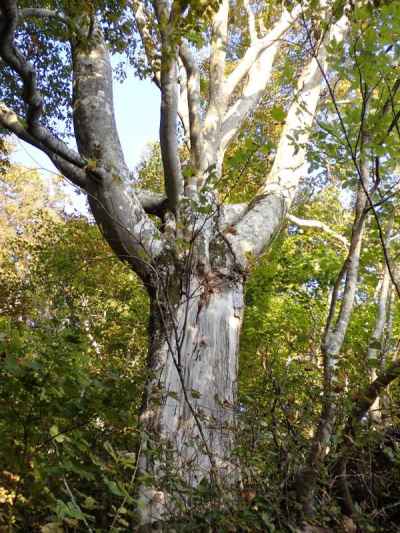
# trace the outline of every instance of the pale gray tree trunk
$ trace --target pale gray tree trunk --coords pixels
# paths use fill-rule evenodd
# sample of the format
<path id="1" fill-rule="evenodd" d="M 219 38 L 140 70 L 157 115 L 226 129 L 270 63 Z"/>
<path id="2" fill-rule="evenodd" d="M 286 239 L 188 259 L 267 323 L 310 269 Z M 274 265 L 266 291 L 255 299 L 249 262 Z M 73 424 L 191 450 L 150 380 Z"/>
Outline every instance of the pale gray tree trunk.
<path id="1" fill-rule="evenodd" d="M 154 478 L 150 487 L 142 489 L 142 497 L 145 501 L 143 522 L 159 520 L 166 511 L 173 511 L 174 503 L 168 490 L 168 481 L 179 480 L 190 491 L 203 481 L 212 485 L 218 490 L 237 479 L 237 470 L 232 461 L 232 453 L 235 422 L 239 337 L 243 314 L 243 279 L 233 272 L 227 275 L 216 269 L 204 275 L 189 275 L 186 284 L 181 288 L 179 279 L 172 280 L 172 287 L 159 287 L 151 300 L 151 310 L 149 368 L 151 374 L 146 390 L 146 397 L 141 419 L 144 434 L 140 458 L 141 470 Z M 190 495 L 184 502 L 190 504 Z"/>
<path id="2" fill-rule="evenodd" d="M 385 328 L 387 322 L 391 289 L 391 283 L 390 274 L 388 266 L 385 262 L 378 292 L 377 307 L 377 314 L 375 324 L 371 336 L 368 348 L 367 357 L 367 362 L 370 367 L 370 378 L 372 382 L 377 378 L 379 369 L 384 365 L 383 349 Z M 372 405 L 370 409 L 370 419 L 377 424 L 381 423 L 382 415 L 380 397 L 377 397 Z"/>
<path id="3" fill-rule="evenodd" d="M 340 396 L 344 389 L 338 378 L 339 361 L 343 344 L 351 317 L 354 305 L 357 286 L 363 235 L 365 226 L 366 216 L 367 197 L 363 187 L 359 185 L 355 209 L 355 218 L 347 257 L 338 275 L 331 295 L 328 314 L 321 346 L 324 373 L 322 405 L 316 432 L 312 439 L 310 450 L 304 468 L 299 472 L 296 482 L 296 490 L 305 515 L 312 515 L 314 511 L 314 494 L 321 467 L 328 452 L 336 421 L 337 411 Z M 362 168 L 362 178 L 366 188 L 368 185 L 368 168 L 365 162 Z M 341 299 L 338 298 L 343 283 Z"/>

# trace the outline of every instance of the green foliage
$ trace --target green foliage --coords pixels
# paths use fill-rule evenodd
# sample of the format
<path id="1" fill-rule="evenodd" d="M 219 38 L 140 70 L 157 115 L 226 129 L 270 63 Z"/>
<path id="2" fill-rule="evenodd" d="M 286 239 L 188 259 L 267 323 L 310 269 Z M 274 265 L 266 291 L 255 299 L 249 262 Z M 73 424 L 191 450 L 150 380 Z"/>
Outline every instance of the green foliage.
<path id="1" fill-rule="evenodd" d="M 37 174 L 14 168 L 0 182 L 0 443 L 0 529 L 20 531 L 132 531 L 136 526 L 136 487 L 154 481 L 137 475 L 138 420 L 145 374 L 147 299 L 143 288 L 128 268 L 118 263 L 96 229 L 86 218 L 64 216 L 60 190 L 52 197 Z M 235 458 L 241 466 L 241 479 L 224 492 L 203 480 L 195 490 L 185 485 L 180 474 L 165 467 L 164 485 L 175 494 L 176 513 L 168 526 L 171 531 L 293 531 L 302 516 L 293 483 L 305 462 L 322 407 L 323 375 L 321 347 L 331 291 L 348 251 L 331 236 L 288 223 L 252 274 L 247 287 L 245 321 L 241 341 L 239 397 Z M 362 132 L 364 154 L 380 193 L 375 195 L 377 217 L 385 231 L 390 222 L 398 176 L 397 92 L 400 15 L 399 2 L 389 2 L 377 10 L 369 4 L 355 6 L 347 45 L 333 42 L 328 50 L 331 72 L 313 134 L 307 146 L 309 173 L 295 202 L 296 215 L 322 221 L 343 236 L 350 237 L 355 193 L 360 179 L 354 165 L 360 158 Z M 327 461 L 319 474 L 315 522 L 338 531 L 345 530 L 337 489 L 337 463 L 344 445 L 343 429 L 371 374 L 396 356 L 399 331 L 399 303 L 391 301 L 392 324 L 386 324 L 385 338 L 371 344 L 371 333 L 377 317 L 377 282 L 383 267 L 380 227 L 369 217 L 363 247 L 355 307 L 339 359 L 336 387 L 338 415 Z M 277 60 L 279 72 L 263 98 L 263 105 L 246 121 L 225 159 L 223 177 L 216 185 L 220 200 L 247 201 L 258 191 L 272 165 L 277 144 L 309 42 L 306 27 L 290 38 L 297 47 L 283 47 Z M 371 429 L 367 418 L 351 438 L 349 477 L 363 531 L 392 531 L 398 522 L 391 510 L 398 506 L 399 456 L 397 439 L 388 444 L 383 428 Z M 41 22 L 22 26 L 17 37 L 23 53 L 35 62 L 50 124 L 66 119 L 71 96 L 68 42 L 70 28 Z M 102 0 L 87 2 L 36 2 L 47 8 L 66 8 L 73 24 L 84 23 L 96 10 L 112 53 L 126 52 L 141 77 L 151 74 L 130 32 L 131 14 L 129 3 Z M 217 3 L 197 1 L 182 6 L 188 13 L 176 30 L 176 41 L 184 33 L 194 50 L 200 50 L 208 40 L 207 22 Z M 164 191 L 160 148 L 154 144 L 136 171 L 134 183 L 157 192 Z M 233 30 L 227 51 L 227 70 L 232 70 L 250 38 L 243 26 L 244 5 L 239 1 L 232 11 Z M 22 111 L 19 88 L 5 67 L 1 74 L 0 99 Z M 400 388 L 394 383 L 385 394 L 385 424 L 399 425 Z M 205 217 L 211 213 L 205 201 L 207 186 L 197 201 L 189 201 L 187 211 Z M 270 22 L 277 18 L 280 7 L 268 1 L 257 12 L 258 19 Z M 202 95 L 208 91 L 206 76 L 209 64 L 200 60 Z M 314 33 L 325 28 L 317 12 L 310 27 Z M 187 239 L 176 239 L 177 252 L 187 253 Z M 379 350 L 378 357 L 367 361 L 368 346 Z M 161 443 L 155 443 L 153 460 L 162 458 Z M 391 257 L 398 257 L 398 243 L 391 243 Z M 400 222 L 396 213 L 392 220 L 395 234 Z M 196 388 L 189 390 L 191 398 L 200 399 Z M 293 144 L 299 143 L 300 131 L 292 137 Z M 183 172 L 188 177 L 192 171 L 188 164 Z M 392 112 L 382 112 L 387 104 Z"/>
<path id="2" fill-rule="evenodd" d="M 81 218 L 65 219 L 55 212 L 48 214 L 40 210 L 35 213 L 35 233 L 20 228 L 19 235 L 7 235 L 1 264 L 0 375 L 0 402 L 2 414 L 0 422 L 0 495 L 3 504 L 0 519 L 1 527 L 12 526 L 19 531 L 30 531 L 51 523 L 73 527 L 86 523 L 105 529 L 113 520 L 122 501 L 126 495 L 125 510 L 117 515 L 116 526 L 132 511 L 132 498 L 127 494 L 135 464 L 133 451 L 137 442 L 137 417 L 144 377 L 143 366 L 146 342 L 146 297 L 132 273 L 119 265 L 103 242 L 97 228 Z"/>
<path id="3" fill-rule="evenodd" d="M 133 274 L 114 259 L 98 232 L 86 219 L 66 217 L 58 210 L 44 209 L 41 200 L 48 202 L 45 188 L 36 188 L 37 196 L 23 186 L 23 179 L 36 181 L 34 176 L 10 173 L 5 191 L 15 191 L 10 200 L 1 199 L 11 216 L 4 222 L 1 272 L 0 367 L 0 442 L 0 471 L 1 525 L 23 531 L 111 530 L 128 531 L 136 522 L 135 486 L 143 477 L 136 478 L 136 454 L 139 437 L 137 421 L 145 375 L 144 362 L 146 343 L 147 298 Z M 246 292 L 246 313 L 241 345 L 239 423 L 236 435 L 235 459 L 241 463 L 242 478 L 239 489 L 219 495 L 214 487 L 202 483 L 197 490 L 187 489 L 178 473 L 167 468 L 164 482 L 173 489 L 180 506 L 170 527 L 182 531 L 213 527 L 220 531 L 290 531 L 300 514 L 293 486 L 296 474 L 303 465 L 319 413 L 322 384 L 320 343 L 326 316 L 328 295 L 345 257 L 345 248 L 332 237 L 319 231 L 303 230 L 290 223 L 252 274 Z M 365 356 L 376 312 L 373 300 L 380 263 L 380 245 L 376 228 L 372 223 L 364 247 L 356 307 L 342 354 L 340 378 L 344 393 L 339 418 L 344 421 L 354 402 L 354 392 L 369 382 L 369 371 Z M 297 206 L 297 216 L 320 219 L 345 236 L 352 218 L 351 210 L 339 200 L 338 189 L 331 185 Z M 340 449 L 340 435 L 334 438 L 328 468 L 321 473 L 318 523 L 342 530 L 341 513 L 332 488 L 332 470 Z M 365 527 L 375 527 L 371 501 L 362 496 Z M 357 441 L 362 450 L 361 468 L 365 468 L 370 436 Z M 390 394 L 392 409 L 399 403 L 398 387 L 392 387 Z M 12 210 L 19 197 L 25 206 L 25 214 Z M 180 496 L 190 494 L 190 515 Z M 395 320 L 393 335 L 398 335 L 398 325 Z M 381 505 L 389 505 L 386 492 Z M 26 189 L 30 203 L 22 197 Z"/>
<path id="4" fill-rule="evenodd" d="M 164 175 L 162 165 L 161 152 L 159 143 L 154 143 L 148 145 L 146 150 L 142 157 L 142 159 L 136 167 L 133 178 L 140 188 L 142 188 L 156 192 L 162 192 L 164 184 Z"/>

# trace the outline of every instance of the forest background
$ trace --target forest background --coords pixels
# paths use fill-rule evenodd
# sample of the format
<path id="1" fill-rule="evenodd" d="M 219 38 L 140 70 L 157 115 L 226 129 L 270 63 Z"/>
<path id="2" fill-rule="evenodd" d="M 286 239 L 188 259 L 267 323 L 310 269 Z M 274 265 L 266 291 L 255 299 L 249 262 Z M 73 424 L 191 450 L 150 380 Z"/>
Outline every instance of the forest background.
<path id="1" fill-rule="evenodd" d="M 354 32 L 346 48 L 335 42 L 330 52 L 330 73 L 313 127 L 304 146 L 293 137 L 294 152 L 306 151 L 308 173 L 304 175 L 291 208 L 267 252 L 254 263 L 246 285 L 244 322 L 241 334 L 237 400 L 222 407 L 235 414 L 234 460 L 240 463 L 240 478 L 224 495 L 210 479 L 193 487 L 173 469 L 165 471 L 161 486 L 174 500 L 166 531 L 357 531 L 396 531 L 399 517 L 400 458 L 398 420 L 398 295 L 396 262 L 399 251 L 398 186 L 398 52 L 396 40 L 400 32 L 400 10 L 397 1 L 380 6 L 356 6 L 352 21 Z M 138 467 L 144 431 L 140 421 L 145 385 L 151 378 L 147 364 L 149 296 L 134 271 L 115 257 L 91 217 L 64 209 L 69 202 L 60 179 L 43 181 L 40 173 L 8 161 L 12 149 L 8 138 L 2 145 L 3 158 L 0 185 L 0 349 L 1 361 L 0 384 L 0 523 L 4 531 L 135 531 L 144 504 L 138 493 L 143 484 L 155 483 Z M 274 161 L 297 78 L 283 56 L 276 76 L 257 109 L 247 116 L 224 159 L 223 177 L 217 181 L 218 194 L 235 203 L 248 202 L 261 186 Z M 130 185 L 160 193 L 163 189 L 163 152 L 156 142 L 130 174 Z M 336 357 L 327 352 L 326 338 L 333 319 L 344 324 L 343 337 Z M 232 16 L 239 29 L 247 3 L 238 2 Z M 302 52 L 290 58 L 299 71 L 306 58 Z M 182 161 L 189 159 L 183 142 L 179 148 Z M 328 443 L 318 437 L 318 428 L 328 432 Z M 134 65 L 141 75 L 143 66 L 136 56 Z M 276 6 L 271 2 L 270 15 L 274 19 Z M 368 176 L 361 174 L 367 160 Z"/>

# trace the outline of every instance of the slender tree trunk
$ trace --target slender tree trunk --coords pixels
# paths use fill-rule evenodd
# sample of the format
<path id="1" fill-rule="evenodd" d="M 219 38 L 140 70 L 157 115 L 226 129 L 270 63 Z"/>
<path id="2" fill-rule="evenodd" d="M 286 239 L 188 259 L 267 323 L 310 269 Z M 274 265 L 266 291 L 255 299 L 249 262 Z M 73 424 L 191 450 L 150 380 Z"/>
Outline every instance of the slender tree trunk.
<path id="1" fill-rule="evenodd" d="M 361 185 L 358 191 L 356 205 L 356 214 L 347 258 L 336 280 L 331 297 L 328 315 L 321 347 L 324 369 L 324 393 L 322 407 L 317 429 L 312 441 L 305 467 L 299 472 L 296 482 L 296 491 L 306 517 L 314 514 L 314 495 L 319 473 L 329 449 L 329 444 L 333 434 L 342 387 L 338 379 L 338 367 L 340 354 L 353 310 L 358 280 L 358 276 L 363 235 L 365 226 L 367 198 Z M 338 314 L 336 319 L 335 314 L 338 303 L 339 288 L 344 279 L 344 286 Z M 363 165 L 363 179 L 367 184 L 367 166 Z"/>
<path id="2" fill-rule="evenodd" d="M 141 419 L 144 434 L 142 442 L 140 462 L 141 471 L 152 477 L 147 488 L 143 486 L 140 493 L 143 503 L 142 522 L 147 523 L 160 519 L 176 508 L 168 489 L 168 483 L 179 478 L 187 494 L 201 482 L 209 482 L 219 489 L 236 478 L 232 455 L 235 418 L 239 338 L 243 314 L 243 278 L 227 268 L 213 268 L 202 274 L 197 273 L 203 268 L 191 268 L 187 276 L 165 277 L 151 297 L 149 370 L 150 374 Z M 184 500 L 190 507 L 190 495 Z"/>
<path id="3" fill-rule="evenodd" d="M 375 324 L 369 342 L 367 357 L 367 361 L 370 367 L 370 378 L 371 382 L 375 381 L 378 376 L 378 370 L 382 370 L 386 362 L 385 359 L 384 347 L 385 341 L 390 339 L 390 328 L 387 328 L 390 314 L 390 304 L 392 287 L 391 274 L 388 263 L 384 261 L 381 278 L 378 284 L 376 294 L 377 312 Z M 382 421 L 382 399 L 378 396 L 372 405 L 369 412 L 370 420 L 374 423 L 379 425 Z M 393 228 L 394 216 L 392 213 L 386 232 L 386 242 L 390 247 L 390 239 Z"/>
<path id="4" fill-rule="evenodd" d="M 389 309 L 389 302 L 391 286 L 390 274 L 386 262 L 383 268 L 383 273 L 377 303 L 377 315 L 375 325 L 370 338 L 367 355 L 367 361 L 370 365 L 370 379 L 372 383 L 378 376 L 378 369 L 384 365 L 383 354 L 383 346 L 385 325 L 387 324 L 387 316 Z M 378 396 L 371 406 L 369 414 L 372 422 L 378 424 L 382 422 L 382 417 L 380 397 Z"/>

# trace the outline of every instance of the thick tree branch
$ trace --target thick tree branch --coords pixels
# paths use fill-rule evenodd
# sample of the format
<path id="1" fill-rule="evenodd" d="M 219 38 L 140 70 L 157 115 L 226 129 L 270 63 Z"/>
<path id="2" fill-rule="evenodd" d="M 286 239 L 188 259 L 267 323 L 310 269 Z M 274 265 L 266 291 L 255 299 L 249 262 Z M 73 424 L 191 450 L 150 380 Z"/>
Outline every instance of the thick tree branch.
<path id="1" fill-rule="evenodd" d="M 57 11 L 48 9 L 40 8 L 26 8 L 18 10 L 18 18 L 22 20 L 29 18 L 35 18 L 54 19 L 68 26 L 71 25 L 71 21 L 68 17 L 61 13 Z"/>
<path id="2" fill-rule="evenodd" d="M 177 135 L 178 95 L 177 70 L 177 65 L 176 56 L 171 58 L 171 50 L 168 45 L 163 51 L 163 58 L 161 70 L 161 101 L 160 124 L 160 143 L 165 179 L 165 188 L 171 211 L 176 212 L 178 207 L 180 197 L 183 191 L 183 181 L 180 162 Z"/>
<path id="3" fill-rule="evenodd" d="M 187 74 L 187 95 L 189 115 L 190 141 L 193 171 L 194 178 L 196 174 L 205 170 L 205 161 L 203 149 L 203 137 L 202 132 L 201 109 L 200 82 L 200 75 L 198 67 L 190 50 L 186 44 L 182 43 L 180 47 L 180 55 Z M 196 183 L 188 179 L 187 185 L 189 189 L 196 187 Z"/>
<path id="4" fill-rule="evenodd" d="M 238 133 L 244 121 L 251 112 L 255 110 L 264 94 L 269 81 L 270 81 L 273 69 L 273 63 L 279 48 L 279 41 L 277 41 L 258 57 L 250 69 L 248 75 L 248 80 L 240 96 L 231 106 L 228 110 L 224 118 L 221 129 L 221 150 L 223 154 L 228 146 Z"/>
<path id="5" fill-rule="evenodd" d="M 78 148 L 83 157 L 91 162 L 91 167 L 103 168 L 108 172 L 121 177 L 128 175 L 128 169 L 126 165 L 115 121 L 112 81 L 112 70 L 109 56 L 101 30 L 94 19 L 92 23 L 93 29 L 89 39 L 71 41 L 73 60 L 73 115 L 74 127 Z"/>
<path id="6" fill-rule="evenodd" d="M 355 296 L 357 285 L 361 248 L 366 216 L 366 210 L 367 200 L 363 191 L 359 189 L 357 203 L 356 218 L 354 222 L 349 251 L 346 261 L 346 272 L 345 283 L 338 318 L 334 324 L 334 310 L 330 313 L 331 321 L 328 325 L 324 336 L 322 350 L 325 357 L 325 372 L 329 374 L 327 377 L 327 385 L 331 385 L 332 380 L 336 378 L 337 357 L 342 347 L 354 304 Z M 332 300 L 331 305 L 333 309 L 337 302 Z"/>
<path id="7" fill-rule="evenodd" d="M 68 161 L 53 151 L 49 149 L 29 133 L 23 126 L 17 115 L 3 104 L 0 104 L 0 126 L 17 136 L 20 139 L 43 151 L 50 159 L 58 170 L 75 185 L 80 188 L 86 190 L 88 182 L 85 170 L 83 164 L 79 166 Z"/>
<path id="8" fill-rule="evenodd" d="M 133 9 L 137 28 L 141 39 L 148 64 L 153 74 L 153 81 L 160 90 L 161 88 L 161 54 L 158 50 L 157 44 L 152 36 L 150 26 L 150 16 L 145 9 L 144 3 L 138 0 L 131 0 L 131 4 Z M 182 123 L 185 132 L 189 132 L 187 105 L 187 96 L 186 79 L 185 82 L 181 84 L 181 92 L 178 103 L 178 115 Z"/>
<path id="9" fill-rule="evenodd" d="M 51 133 L 47 129 L 40 126 L 35 129 L 35 134 L 29 131 L 24 125 L 24 121 L 16 115 L 17 114 L 4 104 L 0 103 L 0 120 L 5 128 L 16 135 L 21 139 L 49 154 L 53 154 L 67 163 L 71 165 L 75 166 L 79 169 L 84 169 L 86 162 L 78 153 L 70 148 L 62 141 L 58 139 Z"/>
<path id="10" fill-rule="evenodd" d="M 46 153 L 58 170 L 73 183 L 82 189 L 86 189 L 87 183 L 87 179 L 84 167 L 85 163 L 76 153 L 76 160 L 73 164 L 70 157 L 68 161 L 59 154 L 64 152 L 64 142 L 53 140 L 53 144 L 60 143 L 60 149 L 56 150 L 51 150 L 25 129 L 22 121 L 13 111 L 0 102 L 0 125 L 5 129 L 14 134 L 19 138 Z"/>
<path id="11" fill-rule="evenodd" d="M 178 63 L 178 50 L 175 41 L 175 26 L 178 14 L 175 10 L 177 6 L 174 2 L 169 13 L 166 2 L 155 0 L 154 4 L 159 24 L 161 36 L 161 95 L 160 124 L 160 144 L 165 180 L 165 188 L 170 210 L 177 215 L 180 198 L 183 192 L 183 180 L 179 155 L 179 150 L 177 134 L 178 102 L 179 98 L 178 75 L 177 71 Z"/>
<path id="12" fill-rule="evenodd" d="M 333 37 L 338 43 L 343 39 L 348 27 L 348 18 L 344 16 L 330 28 L 325 36 L 318 52 L 318 59 L 313 57 L 305 67 L 299 80 L 296 98 L 289 108 L 273 165 L 266 182 L 235 227 L 236 235 L 229 235 L 229 239 L 234 250 L 238 261 L 246 268 L 248 254 L 258 256 L 271 241 L 279 230 L 294 198 L 300 179 L 305 174 L 306 155 L 305 144 L 310 134 L 310 130 L 317 108 L 321 91 L 322 74 L 320 68 L 321 63 L 326 67 L 326 46 Z"/>
<path id="13" fill-rule="evenodd" d="M 243 5 L 246 11 L 248 19 L 248 28 L 250 39 L 250 41 L 252 45 L 256 42 L 258 38 L 257 33 L 255 20 L 255 16 L 253 11 L 249 0 L 243 0 Z"/>
<path id="14" fill-rule="evenodd" d="M 159 231 L 143 210 L 137 197 L 128 190 L 129 171 L 125 162 L 115 122 L 112 83 L 112 69 L 108 52 L 101 30 L 95 20 L 91 20 L 92 30 L 90 39 L 72 41 L 74 86 L 73 99 L 73 114 L 75 134 L 79 150 L 89 162 L 87 172 L 89 177 L 88 190 L 88 200 L 96 220 L 111 246 L 121 259 L 129 262 L 136 272 L 146 280 L 150 274 L 152 259 L 162 252 L 163 244 Z M 102 180 L 93 179 L 100 171 Z"/>
<path id="15" fill-rule="evenodd" d="M 385 326 L 387 326 L 387 320 L 390 309 L 390 299 L 392 286 L 388 264 L 384 262 L 382 274 L 377 287 L 377 311 L 375 324 L 370 337 L 367 354 L 367 361 L 369 368 L 369 372 L 371 381 L 375 380 L 377 376 L 377 372 L 378 364 L 381 369 L 385 362 L 385 357 L 383 351 Z M 381 418 L 381 412 L 379 399 L 378 397 L 371 407 L 370 417 L 374 422 L 379 422 Z M 386 234 L 386 242 L 390 244 L 390 238 L 392 231 L 394 219 L 394 212 L 390 218 Z"/>
<path id="16" fill-rule="evenodd" d="M 14 41 L 14 35 L 16 30 L 18 19 L 18 11 L 16 2 L 12 0 L 3 0 L 0 15 L 0 54 L 5 63 L 14 71 L 16 72 L 23 82 L 23 98 L 27 106 L 27 127 L 29 132 L 36 134 L 36 130 L 38 126 L 38 122 L 43 110 L 43 103 L 41 95 L 37 87 L 36 74 L 31 63 L 27 61 L 16 47 Z"/>
<path id="17" fill-rule="evenodd" d="M 377 305 L 377 315 L 374 327 L 370 338 L 367 355 L 367 361 L 378 361 L 381 350 L 377 345 L 382 345 L 382 339 L 387 319 L 388 305 L 391 289 L 391 283 L 389 271 L 386 264 L 384 262 L 382 279 L 380 284 Z M 373 377 L 376 377 L 376 371 L 374 368 L 371 373 Z"/>
<path id="18" fill-rule="evenodd" d="M 205 145 L 206 161 L 206 168 L 217 163 L 222 164 L 222 161 L 217 161 L 218 157 L 218 150 L 220 142 L 221 126 L 226 106 L 226 101 L 224 87 L 227 37 L 229 6 L 229 0 L 222 0 L 219 9 L 213 18 L 212 27 L 209 87 L 209 97 L 207 110 L 204 123 L 204 128 L 203 133 Z"/>
<path id="19" fill-rule="evenodd" d="M 229 4 L 228 0 L 222 0 L 220 7 L 213 18 L 212 27 L 211 52 L 210 61 L 210 76 L 209 99 L 209 107 L 219 107 L 221 99 L 223 96 L 223 85 L 225 73 L 226 48 L 227 44 L 227 34 L 228 22 Z"/>
<path id="20" fill-rule="evenodd" d="M 41 96 L 37 88 L 36 75 L 31 65 L 25 59 L 15 46 L 13 39 L 19 13 L 14 2 L 6 0 L 1 7 L 0 30 L 0 52 L 4 60 L 22 78 L 24 90 L 23 96 L 28 108 L 26 126 L 13 111 L 1 104 L 0 111 L 1 124 L 16 135 L 40 149 L 48 155 L 60 172 L 77 185 L 85 189 L 95 217 L 112 247 L 121 258 L 128 261 L 143 278 L 148 277 L 151 259 L 163 251 L 158 231 L 145 214 L 137 198 L 128 194 L 123 181 L 128 175 L 115 125 L 112 94 L 112 71 L 106 48 L 100 31 L 94 26 L 95 37 L 91 43 L 79 41 L 79 37 L 73 42 L 74 98 L 74 122 L 77 144 L 82 156 L 70 149 L 39 124 L 43 106 Z"/>
<path id="21" fill-rule="evenodd" d="M 281 44 L 279 37 L 283 35 L 291 26 L 300 10 L 300 6 L 297 6 L 292 14 L 285 10 L 280 20 L 266 37 L 255 42 L 248 50 L 242 60 L 228 79 L 225 85 L 226 99 L 231 98 L 234 91 L 241 80 L 246 74 L 248 78 L 241 95 L 231 106 L 228 110 L 223 120 L 221 138 L 221 152 L 224 153 L 228 145 L 236 135 L 247 116 L 255 110 L 265 92 L 267 86 L 271 79 L 273 68 L 273 64 Z"/>
<path id="22" fill-rule="evenodd" d="M 248 74 L 250 70 L 254 65 L 262 54 L 270 48 L 279 46 L 279 40 L 288 30 L 298 18 L 301 12 L 301 5 L 294 7 L 292 13 L 285 9 L 280 19 L 270 31 L 264 37 L 255 39 L 238 63 L 233 71 L 226 80 L 224 90 L 227 98 L 231 97 L 238 85 Z M 275 55 L 276 51 L 270 54 Z M 267 77 L 264 73 L 264 79 Z M 266 79 L 265 84 L 269 81 Z"/>
<path id="23" fill-rule="evenodd" d="M 178 92 L 178 109 L 177 113 L 184 131 L 185 140 L 189 146 L 190 134 L 189 112 L 188 103 L 188 91 L 187 74 L 181 58 L 179 58 L 178 65 L 178 85 L 179 83 Z"/>
<path id="24" fill-rule="evenodd" d="M 23 99 L 27 106 L 26 126 L 22 124 L 19 118 L 8 108 L 2 105 L 2 119 L 5 126 L 26 141 L 60 158 L 70 165 L 75 165 L 80 168 L 84 168 L 85 162 L 75 151 L 70 149 L 67 145 L 58 139 L 47 129 L 40 125 L 39 120 L 43 110 L 43 101 L 37 86 L 36 74 L 30 62 L 25 59 L 14 43 L 14 36 L 19 14 L 15 2 L 11 0 L 5 0 L 1 8 L 0 17 L 0 55 L 5 62 L 21 79 L 23 83 Z"/>

